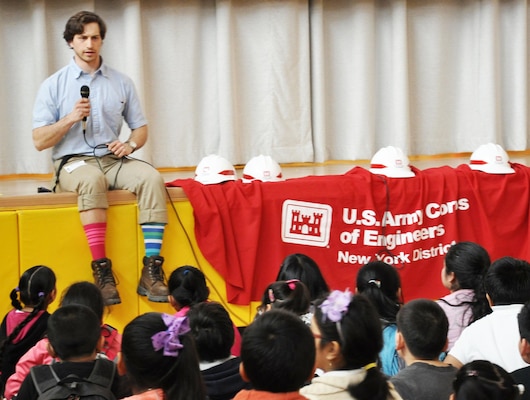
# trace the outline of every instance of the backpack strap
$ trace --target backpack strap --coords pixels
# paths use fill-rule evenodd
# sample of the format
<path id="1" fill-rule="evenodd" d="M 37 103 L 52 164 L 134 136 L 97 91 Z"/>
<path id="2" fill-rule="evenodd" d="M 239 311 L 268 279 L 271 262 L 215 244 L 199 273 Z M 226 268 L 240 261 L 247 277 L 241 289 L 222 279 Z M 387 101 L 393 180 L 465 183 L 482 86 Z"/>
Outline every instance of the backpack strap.
<path id="1" fill-rule="evenodd" d="M 96 359 L 94 367 L 90 375 L 87 380 L 109 389 L 110 389 L 114 380 L 115 375 L 116 371 L 116 366 L 114 362 L 104 359 Z"/>
<path id="2" fill-rule="evenodd" d="M 43 365 L 39 366 L 33 367 L 30 371 L 33 383 L 39 395 L 51 388 L 57 385 L 60 380 L 53 369 L 51 365 Z"/>

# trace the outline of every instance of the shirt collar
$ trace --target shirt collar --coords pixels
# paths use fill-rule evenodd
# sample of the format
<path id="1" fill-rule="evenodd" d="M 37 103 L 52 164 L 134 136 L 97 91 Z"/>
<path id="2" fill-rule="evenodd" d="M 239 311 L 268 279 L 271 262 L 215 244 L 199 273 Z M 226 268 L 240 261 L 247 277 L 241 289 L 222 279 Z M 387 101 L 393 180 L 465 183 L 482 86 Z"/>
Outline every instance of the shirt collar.
<path id="1" fill-rule="evenodd" d="M 236 358 L 232 355 L 227 358 L 219 360 L 217 360 L 213 362 L 208 362 L 202 361 L 199 363 L 200 369 L 201 371 L 209 369 L 221 364 L 233 358 Z"/>
<path id="2" fill-rule="evenodd" d="M 77 64 L 74 57 L 72 57 L 70 63 L 70 68 L 74 70 L 75 72 L 76 79 L 80 78 L 83 74 L 87 75 Z M 108 77 L 108 68 L 104 62 L 103 58 L 101 56 L 101 64 L 97 71 L 96 69 L 94 76 L 99 74 L 105 77 Z"/>

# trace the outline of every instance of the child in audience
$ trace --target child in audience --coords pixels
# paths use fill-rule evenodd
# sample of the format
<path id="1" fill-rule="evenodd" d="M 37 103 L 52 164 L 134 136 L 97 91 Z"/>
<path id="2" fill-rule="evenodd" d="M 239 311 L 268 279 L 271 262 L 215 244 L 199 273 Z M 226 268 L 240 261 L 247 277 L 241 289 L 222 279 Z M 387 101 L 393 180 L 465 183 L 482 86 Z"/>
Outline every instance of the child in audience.
<path id="1" fill-rule="evenodd" d="M 80 281 L 72 284 L 64 291 L 61 300 L 60 306 L 75 304 L 84 305 L 94 311 L 102 323 L 101 328 L 101 334 L 104 339 L 103 345 L 99 351 L 98 356 L 107 358 L 111 360 L 116 360 L 119 351 L 121 347 L 121 334 L 114 328 L 102 322 L 105 306 L 103 297 L 101 291 L 98 286 L 91 282 L 85 281 Z M 48 338 L 43 338 L 22 356 L 16 365 L 15 373 L 11 375 L 6 384 L 5 393 L 5 398 L 10 399 L 17 394 L 21 384 L 33 366 L 53 363 L 54 358 L 48 353 Z"/>
<path id="2" fill-rule="evenodd" d="M 19 359 L 46 334 L 48 318 L 50 314 L 46 310 L 56 297 L 56 275 L 48 266 L 39 265 L 30 268 L 21 275 L 18 287 L 10 292 L 11 303 L 14 309 L 8 312 L 4 318 L 0 327 L 0 367 L 0 392 L 4 394 L 4 388 L 8 378 L 15 372 L 15 366 Z"/>
<path id="3" fill-rule="evenodd" d="M 493 312 L 476 321 L 464 329 L 444 361 L 458 368 L 467 363 L 476 360 L 487 360 L 500 366 L 509 372 L 525 367 L 526 365 L 519 352 L 518 345 L 520 338 L 517 317 L 524 303 L 530 300 L 530 264 L 526 261 L 509 257 L 503 257 L 493 262 L 486 272 L 484 283 L 485 291 Z"/>
<path id="4" fill-rule="evenodd" d="M 317 263 L 307 255 L 298 253 L 297 253 L 286 256 L 281 265 L 276 281 L 286 281 L 294 279 L 300 280 L 302 282 L 306 285 L 309 291 L 311 302 L 329 293 L 329 288 L 323 276 Z"/>
<path id="5" fill-rule="evenodd" d="M 407 366 L 389 379 L 404 400 L 426 399 L 433 400 L 447 400 L 452 392 L 452 382 L 457 372 L 456 368 L 439 360 L 439 356 L 445 349 L 447 345 L 448 320 L 442 308 L 434 301 L 426 299 L 416 299 L 405 304 L 397 314 L 397 323 L 396 348 Z"/>
<path id="6" fill-rule="evenodd" d="M 381 261 L 372 261 L 361 267 L 357 275 L 356 284 L 356 292 L 365 295 L 372 303 L 378 311 L 383 330 L 383 348 L 379 355 L 381 370 L 388 376 L 394 375 L 405 366 L 404 362 L 399 356 L 395 348 L 395 338 L 397 329 L 396 324 L 396 316 L 403 302 L 400 277 L 396 269 L 392 266 Z"/>
<path id="7" fill-rule="evenodd" d="M 249 388 L 249 384 L 243 381 L 239 372 L 240 358 L 230 354 L 234 339 L 233 324 L 227 311 L 219 302 L 202 302 L 192 306 L 187 315 L 199 358 L 201 371 L 206 387 L 209 400 L 230 400 L 242 389 Z"/>
<path id="8" fill-rule="evenodd" d="M 377 366 L 378 356 L 383 346 L 383 340 L 381 330 L 381 325 L 377 311 L 371 302 L 365 297 L 359 294 L 354 296 L 347 290 L 343 291 L 334 291 L 323 301 L 317 302 L 311 326 L 316 346 L 316 360 L 315 367 L 325 371 L 322 375 L 314 378 L 311 383 L 300 390 L 301 394 L 309 399 L 316 400 L 324 399 L 337 400 L 355 399 L 360 400 L 397 400 L 402 399 Z"/>
<path id="9" fill-rule="evenodd" d="M 196 267 L 186 265 L 178 268 L 173 271 L 168 279 L 169 301 L 172 307 L 178 312 L 174 313 L 176 317 L 185 316 L 190 308 L 195 304 L 208 301 L 210 291 L 206 283 L 206 279 L 204 273 Z M 231 351 L 232 355 L 240 356 L 241 336 L 238 329 L 234 324 L 233 328 L 235 337 Z"/>
<path id="10" fill-rule="evenodd" d="M 476 360 L 462 366 L 458 371 L 453 384 L 454 393 L 451 394 L 450 400 L 516 400 L 520 399 L 521 388 L 503 368 L 495 364 L 485 360 Z"/>
<path id="11" fill-rule="evenodd" d="M 122 349 L 121 356 L 118 362 L 118 371 L 127 377 L 131 385 L 133 396 L 126 398 L 130 400 L 155 400 L 159 399 L 184 400 L 205 400 L 207 397 L 199 368 L 199 363 L 192 335 L 190 333 L 188 317 L 175 317 L 171 315 L 153 312 L 149 312 L 135 318 L 124 328 L 122 340 Z"/>
<path id="12" fill-rule="evenodd" d="M 185 316 L 190 308 L 195 304 L 207 301 L 210 293 L 206 283 L 205 274 L 200 270 L 192 266 L 185 265 L 174 270 L 171 274 L 168 281 L 169 295 L 169 301 L 173 308 L 177 311 L 175 315 L 177 317 Z"/>
<path id="13" fill-rule="evenodd" d="M 463 329 L 473 322 L 490 313 L 491 309 L 487 301 L 483 285 L 484 275 L 491 262 L 488 252 L 479 244 L 472 242 L 460 242 L 451 246 L 446 254 L 441 274 L 442 283 L 451 293 L 441 298 L 438 302 L 446 314 L 449 321 L 448 346 L 447 351 L 451 350 L 456 340 L 460 335 Z"/>
<path id="14" fill-rule="evenodd" d="M 109 378 L 109 389 L 116 398 L 121 398 L 125 394 L 122 390 L 121 379 L 115 372 L 116 366 L 112 361 L 102 358 L 96 359 L 97 353 L 101 343 L 101 335 L 100 320 L 92 310 L 85 306 L 76 304 L 59 307 L 50 317 L 48 321 L 48 336 L 49 342 L 48 349 L 51 355 L 61 361 L 48 365 L 41 365 L 33 367 L 30 374 L 25 378 L 20 388 L 17 398 L 23 400 L 35 400 L 40 396 L 32 376 L 39 376 L 38 371 L 52 369 L 53 373 L 59 380 L 71 375 L 87 380 L 95 369 L 106 371 L 101 375 Z"/>
<path id="15" fill-rule="evenodd" d="M 311 301 L 308 289 L 302 282 L 296 279 L 285 281 L 280 281 L 274 282 L 268 285 L 263 294 L 261 304 L 257 310 L 259 315 L 272 309 L 284 309 L 293 312 L 301 317 L 306 324 L 310 326 L 312 314 L 310 312 L 310 307 Z"/>
<path id="16" fill-rule="evenodd" d="M 243 379 L 250 382 L 253 388 L 252 390 L 242 390 L 235 396 L 233 400 L 265 399 L 276 400 L 300 400 L 305 398 L 297 392 L 303 384 L 312 376 L 314 369 L 315 351 L 314 340 L 310 330 L 296 315 L 286 310 L 274 309 L 254 320 L 244 331 L 242 343 L 240 372 Z"/>
<path id="17" fill-rule="evenodd" d="M 526 302 L 517 317 L 520 337 L 519 346 L 519 350 L 522 358 L 527 364 L 526 366 L 512 372 L 511 375 L 518 384 L 522 384 L 526 389 L 522 395 L 520 400 L 530 400 L 530 364 L 530 340 L 530 302 Z"/>

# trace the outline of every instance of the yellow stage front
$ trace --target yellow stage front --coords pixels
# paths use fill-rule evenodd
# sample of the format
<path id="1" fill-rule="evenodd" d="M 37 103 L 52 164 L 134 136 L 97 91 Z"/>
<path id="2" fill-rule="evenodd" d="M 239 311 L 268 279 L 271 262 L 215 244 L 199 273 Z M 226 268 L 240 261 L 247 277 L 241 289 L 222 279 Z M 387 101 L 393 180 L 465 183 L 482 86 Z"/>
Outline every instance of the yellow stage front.
<path id="1" fill-rule="evenodd" d="M 5 314 L 11 307 L 9 293 L 17 286 L 20 274 L 32 266 L 41 264 L 49 266 L 56 272 L 57 278 L 58 299 L 50 306 L 50 312 L 58 308 L 61 292 L 73 282 L 93 279 L 90 265 L 91 257 L 77 209 L 75 196 L 71 194 L 40 194 L 31 196 L 4 198 L 0 199 L 0 241 L 3 245 L 2 258 L 3 265 L 0 271 L 0 288 L 5 300 L 0 303 L 0 313 Z M 141 272 L 143 253 L 143 236 L 137 221 L 137 208 L 134 196 L 126 191 L 117 191 L 109 194 L 110 207 L 108 216 L 107 255 L 112 260 L 122 304 L 110 307 L 104 321 L 120 330 L 134 317 L 147 311 L 174 312 L 168 303 L 153 303 L 136 294 L 136 286 Z M 199 268 L 205 273 L 211 294 L 209 299 L 221 302 L 229 311 L 235 324 L 239 326 L 246 326 L 253 317 L 256 305 L 240 306 L 227 303 L 224 279 L 203 257 L 195 241 L 193 209 L 179 188 L 170 188 L 168 192 L 172 199 L 168 204 L 169 222 L 166 228 L 162 253 L 165 259 L 164 268 L 166 274 L 183 265 L 191 265 Z"/>

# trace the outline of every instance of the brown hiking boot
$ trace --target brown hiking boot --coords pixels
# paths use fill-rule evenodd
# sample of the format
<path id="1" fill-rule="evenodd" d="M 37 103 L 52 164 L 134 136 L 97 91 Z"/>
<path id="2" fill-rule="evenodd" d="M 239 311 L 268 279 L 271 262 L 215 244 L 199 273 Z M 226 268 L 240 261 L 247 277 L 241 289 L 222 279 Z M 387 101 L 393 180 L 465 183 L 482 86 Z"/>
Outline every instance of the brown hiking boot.
<path id="1" fill-rule="evenodd" d="M 168 302 L 168 289 L 165 283 L 164 274 L 162 267 L 164 260 L 164 258 L 160 256 L 143 257 L 143 264 L 142 275 L 137 290 L 138 295 L 147 296 L 149 301 L 158 302 Z"/>
<path id="2" fill-rule="evenodd" d="M 91 265 L 93 272 L 94 282 L 100 289 L 102 293 L 105 305 L 111 305 L 120 304 L 121 300 L 118 292 L 116 288 L 116 284 L 114 276 L 111 269 L 112 265 L 111 260 L 107 258 L 103 258 L 92 261 Z"/>

